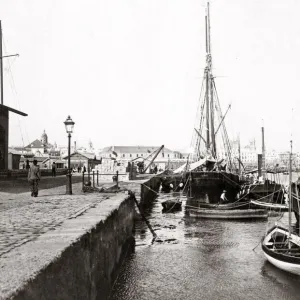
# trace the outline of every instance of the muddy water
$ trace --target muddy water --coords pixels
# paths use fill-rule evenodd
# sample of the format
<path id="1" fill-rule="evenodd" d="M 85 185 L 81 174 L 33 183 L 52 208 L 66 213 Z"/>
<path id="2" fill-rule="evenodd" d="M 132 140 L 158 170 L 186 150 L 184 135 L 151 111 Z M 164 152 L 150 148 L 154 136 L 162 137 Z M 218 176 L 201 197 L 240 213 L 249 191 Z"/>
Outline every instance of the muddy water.
<path id="1" fill-rule="evenodd" d="M 268 226 L 272 225 L 279 217 L 273 218 L 266 221 L 226 221 L 193 219 L 185 215 L 184 201 L 182 210 L 172 213 L 162 213 L 161 202 L 172 195 L 162 195 L 155 200 L 153 207 L 147 213 L 150 221 L 158 236 L 157 240 L 152 244 L 152 235 L 143 222 L 136 222 L 136 245 L 134 253 L 129 254 L 122 267 L 121 272 L 114 286 L 110 300 L 143 300 L 164 299 L 168 300 L 209 299 L 216 300 L 223 299 L 300 299 L 300 278 L 277 269 L 267 262 L 261 250 L 259 243 Z M 278 221 L 283 223 L 287 223 L 287 214 Z"/>

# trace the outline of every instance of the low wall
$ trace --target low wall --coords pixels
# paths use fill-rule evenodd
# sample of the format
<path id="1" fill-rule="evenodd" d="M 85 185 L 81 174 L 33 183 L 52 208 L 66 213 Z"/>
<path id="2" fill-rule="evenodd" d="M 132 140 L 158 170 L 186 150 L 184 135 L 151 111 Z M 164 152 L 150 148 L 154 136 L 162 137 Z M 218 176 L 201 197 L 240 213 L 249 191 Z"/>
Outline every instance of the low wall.
<path id="1" fill-rule="evenodd" d="M 0 178 L 6 179 L 7 178 L 12 178 L 27 177 L 28 173 L 28 170 L 22 169 L 18 170 L 1 170 L 0 173 Z M 40 169 L 41 175 L 42 176 L 51 176 L 52 174 L 52 170 L 50 169 Z M 67 173 L 67 169 L 63 168 L 61 169 L 57 169 L 56 174 L 57 175 L 66 175 Z"/>
<path id="2" fill-rule="evenodd" d="M 23 245 L 7 255 L 4 264 L 0 259 L 1 271 L 7 278 L 0 279 L 1 288 L 0 299 L 27 300 L 62 300 L 103 300 L 108 299 L 112 285 L 116 277 L 119 266 L 133 242 L 132 234 L 135 205 L 132 198 L 120 193 L 90 209 L 81 216 L 68 220 L 53 231 L 43 234 L 35 241 Z"/>

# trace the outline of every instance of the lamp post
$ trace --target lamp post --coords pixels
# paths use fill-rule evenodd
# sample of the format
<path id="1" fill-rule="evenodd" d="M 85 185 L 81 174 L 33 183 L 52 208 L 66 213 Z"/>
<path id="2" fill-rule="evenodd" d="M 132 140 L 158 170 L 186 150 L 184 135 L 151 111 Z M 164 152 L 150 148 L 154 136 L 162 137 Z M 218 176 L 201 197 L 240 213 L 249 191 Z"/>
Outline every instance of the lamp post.
<path id="1" fill-rule="evenodd" d="M 70 160 L 71 150 L 71 136 L 75 122 L 72 120 L 70 116 L 68 116 L 68 117 L 64 123 L 65 125 L 66 131 L 68 135 L 68 166 L 67 177 L 66 194 L 72 195 L 72 176 Z"/>

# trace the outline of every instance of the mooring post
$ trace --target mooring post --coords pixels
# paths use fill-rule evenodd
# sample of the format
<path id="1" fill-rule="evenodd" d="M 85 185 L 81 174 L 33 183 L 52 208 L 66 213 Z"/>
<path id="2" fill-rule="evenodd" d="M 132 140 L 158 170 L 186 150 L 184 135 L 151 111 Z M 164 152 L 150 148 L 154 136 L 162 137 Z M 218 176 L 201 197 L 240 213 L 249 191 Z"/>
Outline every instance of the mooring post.
<path id="1" fill-rule="evenodd" d="M 118 171 L 116 171 L 116 179 L 117 189 L 119 187 L 118 182 Z"/>
<path id="2" fill-rule="evenodd" d="M 157 236 L 150 223 L 146 218 L 143 213 L 136 198 L 134 193 L 132 191 L 128 191 L 129 195 L 133 198 L 138 209 L 142 218 L 146 224 L 153 236 L 153 242 Z"/>
<path id="3" fill-rule="evenodd" d="M 99 171 L 97 169 L 97 186 L 99 186 Z"/>
<path id="4" fill-rule="evenodd" d="M 94 169 L 92 172 L 93 176 L 93 187 L 95 187 L 94 173 Z"/>

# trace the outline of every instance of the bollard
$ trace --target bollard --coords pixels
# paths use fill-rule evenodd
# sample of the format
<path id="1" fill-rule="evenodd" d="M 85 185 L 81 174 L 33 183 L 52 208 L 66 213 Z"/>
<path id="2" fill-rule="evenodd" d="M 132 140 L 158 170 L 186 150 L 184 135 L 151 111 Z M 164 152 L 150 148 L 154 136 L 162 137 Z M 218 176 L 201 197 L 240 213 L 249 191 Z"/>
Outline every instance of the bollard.
<path id="1" fill-rule="evenodd" d="M 95 180 L 94 175 L 94 169 L 92 173 L 93 175 L 93 187 L 95 187 L 95 181 L 94 178 Z"/>

